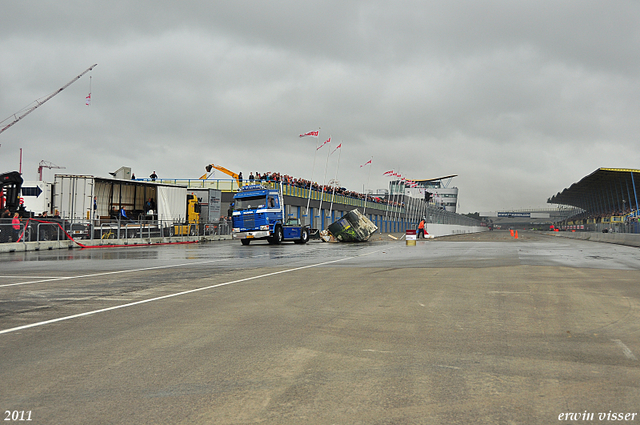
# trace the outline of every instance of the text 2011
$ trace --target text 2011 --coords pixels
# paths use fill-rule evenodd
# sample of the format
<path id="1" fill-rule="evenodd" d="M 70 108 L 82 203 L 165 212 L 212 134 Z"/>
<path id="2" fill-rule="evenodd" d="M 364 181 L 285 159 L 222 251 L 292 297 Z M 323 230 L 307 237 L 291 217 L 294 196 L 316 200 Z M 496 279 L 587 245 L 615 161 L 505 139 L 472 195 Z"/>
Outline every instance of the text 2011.
<path id="1" fill-rule="evenodd" d="M 30 411 L 21 411 L 15 410 L 13 411 L 7 410 L 3 413 L 5 414 L 4 421 L 32 421 L 31 416 L 32 412 Z"/>

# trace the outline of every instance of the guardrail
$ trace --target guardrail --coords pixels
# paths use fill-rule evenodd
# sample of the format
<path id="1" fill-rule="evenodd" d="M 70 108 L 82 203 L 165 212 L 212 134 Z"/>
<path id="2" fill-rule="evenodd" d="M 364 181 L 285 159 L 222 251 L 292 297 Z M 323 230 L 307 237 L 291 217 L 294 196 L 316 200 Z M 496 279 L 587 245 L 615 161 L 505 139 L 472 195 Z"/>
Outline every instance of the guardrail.
<path id="1" fill-rule="evenodd" d="M 561 224 L 556 226 L 561 230 L 580 232 L 589 232 L 612 233 L 623 233 L 636 234 L 640 233 L 640 223 L 636 220 L 628 220 L 624 222 L 620 222 L 612 221 L 595 223 L 588 219 L 586 224 Z"/>
<path id="2" fill-rule="evenodd" d="M 169 221 L 151 220 L 112 220 L 108 221 L 92 220 L 75 220 L 32 218 L 21 220 L 18 230 L 14 228 L 15 224 L 8 222 L 0 222 L 0 243 L 73 240 L 75 241 L 103 239 L 137 239 L 160 237 L 189 236 L 229 235 L 231 231 L 230 223 L 223 221 L 212 223 L 201 222 L 188 224 Z"/>

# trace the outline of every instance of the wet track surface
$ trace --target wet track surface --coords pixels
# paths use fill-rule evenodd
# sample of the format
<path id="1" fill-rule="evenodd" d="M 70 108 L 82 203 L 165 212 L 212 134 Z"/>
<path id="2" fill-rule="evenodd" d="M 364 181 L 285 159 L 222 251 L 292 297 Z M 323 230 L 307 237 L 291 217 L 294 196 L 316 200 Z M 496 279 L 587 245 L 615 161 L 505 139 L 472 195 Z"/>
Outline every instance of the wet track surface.
<path id="1" fill-rule="evenodd" d="M 233 241 L 187 245 L 15 253 L 0 255 L 0 350 L 2 354 L 0 409 L 32 411 L 32 423 L 322 423 L 555 423 L 564 412 L 637 412 L 640 393 L 640 249 L 525 232 L 517 241 L 504 231 L 420 241 L 413 247 L 380 235 L 366 244 L 243 245 Z"/>

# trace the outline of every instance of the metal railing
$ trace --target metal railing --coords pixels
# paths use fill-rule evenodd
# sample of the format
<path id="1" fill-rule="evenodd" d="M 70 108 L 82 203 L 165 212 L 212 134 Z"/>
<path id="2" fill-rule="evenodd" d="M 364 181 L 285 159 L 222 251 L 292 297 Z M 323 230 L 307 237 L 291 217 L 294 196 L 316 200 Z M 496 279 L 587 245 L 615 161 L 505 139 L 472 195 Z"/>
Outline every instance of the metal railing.
<path id="1" fill-rule="evenodd" d="M 558 224 L 557 227 L 562 230 L 575 231 L 614 233 L 640 233 L 639 211 L 633 211 L 627 214 L 615 214 L 596 217 L 580 218 L 576 217 L 570 218 Z"/>
<path id="2" fill-rule="evenodd" d="M 575 224 L 558 224 L 556 227 L 561 230 L 581 232 L 624 233 L 640 234 L 640 224 L 637 220 L 632 220 L 621 223 L 597 223 Z"/>
<path id="3" fill-rule="evenodd" d="M 0 243 L 13 242 L 17 242 L 20 236 L 24 231 L 24 224 L 20 224 L 18 229 L 14 229 L 14 224 L 11 223 L 11 220 L 7 220 L 9 221 L 5 223 L 0 223 Z"/>
<path id="4" fill-rule="evenodd" d="M 153 220 L 84 220 L 44 219 L 37 218 L 33 219 L 22 219 L 18 229 L 14 229 L 14 224 L 10 222 L 0 222 L 0 243 L 77 240 L 124 240 L 187 236 L 198 236 L 227 235 L 231 234 L 231 224 L 225 220 L 212 223 L 201 222 L 188 224 L 171 221 Z"/>

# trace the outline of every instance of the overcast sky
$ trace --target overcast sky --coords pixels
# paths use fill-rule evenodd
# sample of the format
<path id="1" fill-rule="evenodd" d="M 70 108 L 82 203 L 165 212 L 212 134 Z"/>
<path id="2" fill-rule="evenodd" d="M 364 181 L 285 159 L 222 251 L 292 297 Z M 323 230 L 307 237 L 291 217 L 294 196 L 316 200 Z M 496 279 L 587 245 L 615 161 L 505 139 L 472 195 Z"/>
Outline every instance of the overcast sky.
<path id="1" fill-rule="evenodd" d="M 331 150 L 342 143 L 338 180 L 350 190 L 387 188 L 389 180 L 381 174 L 393 169 L 410 179 L 425 179 L 457 174 L 450 184 L 459 188 L 459 213 L 548 206 L 545 200 L 600 167 L 640 168 L 640 3 L 636 1 L 541 0 L 529 1 L 382 1 L 378 0 L 294 1 L 111 1 L 107 2 L 24 0 L 3 3 L 0 18 L 0 120 L 13 121 L 12 114 L 57 90 L 95 63 L 97 67 L 0 135 L 0 172 L 17 170 L 22 147 L 24 180 L 36 180 L 39 160 L 49 161 L 67 169 L 45 171 L 45 181 L 58 172 L 104 176 L 122 166 L 130 166 L 137 177 L 147 177 L 154 169 L 161 178 L 199 178 L 206 164 L 215 163 L 242 173 L 275 171 L 320 182 L 335 176 L 339 150 L 327 160 L 327 147 L 320 148 L 313 168 L 316 140 L 297 135 L 320 128 L 320 143 L 332 136 Z M 91 90 L 92 103 L 86 107 L 85 98 Z M 371 165 L 359 167 L 373 157 Z"/>

